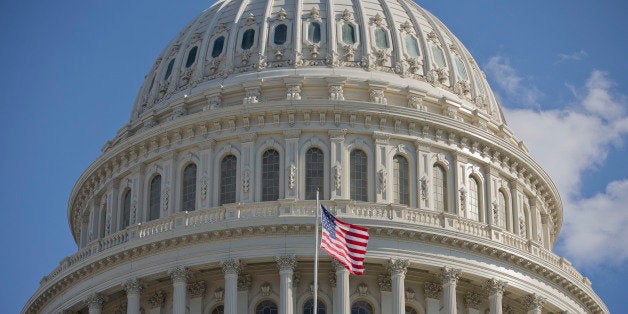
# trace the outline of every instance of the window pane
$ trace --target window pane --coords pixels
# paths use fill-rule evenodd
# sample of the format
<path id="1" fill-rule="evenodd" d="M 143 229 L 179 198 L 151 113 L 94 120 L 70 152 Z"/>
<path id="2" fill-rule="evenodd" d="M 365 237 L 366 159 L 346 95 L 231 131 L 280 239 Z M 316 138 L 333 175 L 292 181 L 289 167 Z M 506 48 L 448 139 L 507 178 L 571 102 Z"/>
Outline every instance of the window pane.
<path id="1" fill-rule="evenodd" d="M 189 68 L 195 61 L 198 48 L 199 47 L 195 46 L 189 51 L 188 56 L 186 63 L 186 68 Z"/>
<path id="2" fill-rule="evenodd" d="M 432 51 L 434 59 L 434 61 L 438 67 L 445 67 L 445 58 L 443 53 L 441 49 L 437 46 L 433 45 L 432 47 Z"/>
<path id="3" fill-rule="evenodd" d="M 385 49 L 389 48 L 389 45 L 386 31 L 382 28 L 376 28 L 374 32 L 375 36 L 375 41 L 376 47 L 381 49 Z"/>
<path id="4" fill-rule="evenodd" d="M 231 203 L 235 203 L 236 199 L 236 185 L 237 163 L 237 158 L 233 155 L 228 155 L 223 158 L 221 162 L 220 173 L 220 205 Z"/>
<path id="5" fill-rule="evenodd" d="M 276 25 L 274 32 L 274 43 L 277 45 L 281 45 L 285 43 L 287 39 L 287 27 L 285 24 L 281 24 L 277 26 Z"/>
<path id="6" fill-rule="evenodd" d="M 275 149 L 270 149 L 265 152 L 262 157 L 262 201 L 274 201 L 279 199 L 279 164 L 280 160 L 279 158 L 279 154 Z"/>
<path id="7" fill-rule="evenodd" d="M 154 220 L 160 218 L 160 213 L 161 205 L 160 207 L 161 195 L 161 176 L 157 174 L 151 181 L 150 185 L 149 204 L 149 220 Z"/>
<path id="8" fill-rule="evenodd" d="M 320 23 L 316 22 L 312 22 L 309 24 L 308 33 L 308 40 L 313 43 L 319 43 L 321 40 L 321 27 Z"/>
<path id="9" fill-rule="evenodd" d="M 343 24 L 342 29 L 342 39 L 344 43 L 351 44 L 355 44 L 356 42 L 355 30 L 353 25 L 351 24 Z"/>
<path id="10" fill-rule="evenodd" d="M 241 48 L 245 50 L 246 50 L 250 49 L 253 45 L 254 42 L 255 32 L 253 29 L 249 29 L 245 31 L 242 38 Z"/>
<path id="11" fill-rule="evenodd" d="M 464 65 L 460 59 L 461 58 L 456 57 L 455 60 L 456 67 L 458 75 L 460 76 L 461 80 L 467 80 L 467 76 L 466 71 Z"/>
<path id="12" fill-rule="evenodd" d="M 419 48 L 418 43 L 415 37 L 411 36 L 406 36 L 404 39 L 405 46 L 406 50 L 406 53 L 411 57 L 416 58 L 420 56 L 420 52 Z"/>
<path id="13" fill-rule="evenodd" d="M 434 165 L 433 170 L 433 174 L 434 200 L 435 204 L 434 209 L 442 211 L 446 210 L 447 204 L 446 192 L 447 190 L 447 184 L 445 175 L 445 171 L 443 167 L 439 165 Z"/>
<path id="14" fill-rule="evenodd" d="M 350 155 L 350 197 L 352 200 L 363 201 L 368 201 L 368 197 L 367 193 L 368 189 L 368 165 L 367 156 L 365 152 L 361 150 L 357 149 L 352 151 Z"/>
<path id="15" fill-rule="evenodd" d="M 194 164 L 189 164 L 184 170 L 183 175 L 182 198 L 182 204 L 181 211 L 191 211 L 195 210 L 196 192 L 196 180 L 197 166 Z"/>
<path id="16" fill-rule="evenodd" d="M 273 301 L 269 300 L 265 300 L 258 304 L 255 311 L 256 314 L 277 314 L 278 312 L 278 308 L 276 304 Z"/>
<path id="17" fill-rule="evenodd" d="M 303 314 L 313 314 L 314 312 L 314 304 L 313 299 L 310 299 L 304 304 L 303 309 Z M 326 308 L 325 303 L 324 303 L 319 299 L 317 303 L 317 310 L 318 314 L 326 314 Z"/>
<path id="18" fill-rule="evenodd" d="M 167 67 L 166 72 L 164 78 L 164 80 L 167 80 L 171 74 L 173 69 L 175 59 L 172 59 L 169 63 Z"/>
<path id="19" fill-rule="evenodd" d="M 123 208 L 122 227 L 123 229 L 129 226 L 130 222 L 130 218 L 131 198 L 131 190 L 129 189 L 124 193 L 123 200 Z"/>
<path id="20" fill-rule="evenodd" d="M 372 314 L 373 310 L 372 306 L 368 303 L 364 301 L 357 301 L 352 304 L 351 309 L 351 314 Z"/>
<path id="21" fill-rule="evenodd" d="M 219 36 L 214 42 L 214 44 L 212 50 L 212 55 L 211 53 L 212 58 L 216 58 L 216 57 L 220 56 L 223 50 L 224 43 L 225 37 L 223 36 Z"/>
<path id="22" fill-rule="evenodd" d="M 400 155 L 395 155 L 393 159 L 393 172 L 394 178 L 393 185 L 394 201 L 395 203 L 409 205 L 409 164 L 406 158 Z"/>
<path id="23" fill-rule="evenodd" d="M 317 188 L 320 192 L 319 199 L 325 199 L 323 192 L 324 184 L 324 156 L 322 151 L 318 148 L 311 148 L 306 152 L 305 161 L 305 200 L 315 200 Z"/>
<path id="24" fill-rule="evenodd" d="M 471 177 L 469 179 L 468 206 L 469 214 L 468 218 L 474 220 L 479 221 L 479 198 L 480 200 L 478 183 L 475 178 Z"/>

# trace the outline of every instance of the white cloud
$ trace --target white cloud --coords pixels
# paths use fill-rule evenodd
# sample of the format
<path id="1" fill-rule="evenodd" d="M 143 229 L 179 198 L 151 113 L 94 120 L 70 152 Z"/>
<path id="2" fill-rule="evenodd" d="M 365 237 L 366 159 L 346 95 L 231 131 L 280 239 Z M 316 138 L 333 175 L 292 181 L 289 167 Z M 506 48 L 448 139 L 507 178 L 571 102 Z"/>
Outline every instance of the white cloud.
<path id="1" fill-rule="evenodd" d="M 582 89 L 582 95 L 576 95 L 577 99 L 576 104 L 567 109 L 545 110 L 519 109 L 504 109 L 508 123 L 516 135 L 525 141 L 530 148 L 531 153 L 550 175 L 559 189 L 564 204 L 564 226 L 561 236 L 563 240 L 561 248 L 567 256 L 580 266 L 592 267 L 602 264 L 620 264 L 628 262 L 628 232 L 624 230 L 628 222 L 628 179 L 609 183 L 605 191 L 590 198 L 582 198 L 580 191 L 582 176 L 585 170 L 593 169 L 605 162 L 606 157 L 613 145 L 621 145 L 628 133 L 627 99 L 625 95 L 613 93 L 614 82 L 602 71 L 593 71 Z M 521 92 L 508 95 L 516 101 Z M 513 75 L 517 76 L 516 71 L 512 70 Z"/>
<path id="2" fill-rule="evenodd" d="M 579 50 L 581 51 L 577 51 L 570 54 L 564 54 L 562 53 L 558 54 L 559 60 L 556 62 L 559 63 L 566 61 L 578 61 L 582 60 L 588 56 L 588 54 L 583 50 Z"/>
<path id="3" fill-rule="evenodd" d="M 536 108 L 540 107 L 538 101 L 542 94 L 534 85 L 530 84 L 528 79 L 521 77 L 513 67 L 512 67 L 508 58 L 499 55 L 491 57 L 485 67 L 489 75 L 498 86 L 505 91 L 505 95 L 509 101 L 516 100 L 518 106 L 532 107 Z"/>

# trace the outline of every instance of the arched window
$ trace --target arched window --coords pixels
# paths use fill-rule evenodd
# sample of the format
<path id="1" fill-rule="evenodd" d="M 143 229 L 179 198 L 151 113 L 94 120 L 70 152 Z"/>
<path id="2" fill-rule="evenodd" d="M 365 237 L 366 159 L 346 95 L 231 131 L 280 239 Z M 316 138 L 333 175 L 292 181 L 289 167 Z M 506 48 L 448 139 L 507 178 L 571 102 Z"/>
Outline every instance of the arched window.
<path id="1" fill-rule="evenodd" d="M 474 220 L 479 221 L 479 202 L 480 198 L 479 191 L 479 185 L 477 180 L 473 177 L 469 177 L 469 181 L 468 202 L 468 218 Z"/>
<path id="2" fill-rule="evenodd" d="M 464 65 L 459 57 L 456 56 L 455 60 L 456 68 L 458 74 L 461 80 L 467 80 L 467 74 Z"/>
<path id="3" fill-rule="evenodd" d="M 313 299 L 309 299 L 303 306 L 303 314 L 314 314 L 314 304 Z M 326 306 L 324 302 L 323 302 L 319 299 L 317 303 L 317 314 L 326 314 Z"/>
<path id="4" fill-rule="evenodd" d="M 215 58 L 221 55 L 223 51 L 224 44 L 225 38 L 224 36 L 221 36 L 216 39 L 215 39 L 212 50 L 211 57 L 214 58 Z"/>
<path id="5" fill-rule="evenodd" d="M 359 149 L 356 149 L 351 152 L 350 157 L 350 197 L 352 200 L 363 201 L 368 201 L 368 163 L 367 156 L 365 152 Z"/>
<path id="6" fill-rule="evenodd" d="M 224 314 L 224 307 L 223 305 L 219 305 L 217 306 L 213 309 L 211 313 L 214 314 Z"/>
<path id="7" fill-rule="evenodd" d="M 389 45 L 387 33 L 383 28 L 379 27 L 374 30 L 375 40 L 375 44 L 377 48 L 381 49 L 385 49 L 389 48 Z"/>
<path id="8" fill-rule="evenodd" d="M 312 22 L 309 24 L 308 31 L 308 40 L 313 43 L 319 43 L 321 40 L 321 26 L 319 22 Z"/>
<path id="9" fill-rule="evenodd" d="M 446 63 L 445 62 L 445 58 L 443 52 L 440 47 L 436 46 L 437 45 L 432 45 L 432 51 L 434 59 L 435 64 L 439 67 L 445 67 Z"/>
<path id="10" fill-rule="evenodd" d="M 191 211 L 195 210 L 196 194 L 196 184 L 197 168 L 196 164 L 192 163 L 185 167 L 183 173 L 182 196 L 182 202 L 181 211 Z"/>
<path id="11" fill-rule="evenodd" d="M 149 202 L 149 220 L 154 220 L 160 218 L 161 201 L 161 175 L 157 175 L 150 181 Z"/>
<path id="12" fill-rule="evenodd" d="M 373 310 L 372 305 L 365 301 L 357 301 L 352 304 L 351 309 L 351 314 L 372 314 Z"/>
<path id="13" fill-rule="evenodd" d="M 505 227 L 506 215 L 507 208 L 506 197 L 504 192 L 500 190 L 498 193 L 498 195 L 497 212 L 494 212 L 494 220 L 498 227 Z"/>
<path id="14" fill-rule="evenodd" d="M 237 163 L 237 157 L 233 155 L 227 155 L 221 160 L 220 169 L 220 205 L 232 203 L 235 203 L 236 199 L 236 185 Z"/>
<path id="15" fill-rule="evenodd" d="M 446 171 L 441 165 L 435 164 L 433 167 L 433 185 L 434 203 L 434 207 L 436 210 L 445 211 L 447 207 L 447 186 Z"/>
<path id="16" fill-rule="evenodd" d="M 280 179 L 279 175 L 280 169 L 280 157 L 278 152 L 274 149 L 270 149 L 265 151 L 262 157 L 262 180 L 261 184 L 262 190 L 262 201 L 274 201 L 279 199 L 279 185 Z"/>
<path id="17" fill-rule="evenodd" d="M 316 200 L 316 191 L 320 190 L 320 199 L 325 199 L 323 192 L 324 182 L 324 156 L 322 150 L 314 147 L 307 150 L 305 157 L 305 200 Z"/>
<path id="18" fill-rule="evenodd" d="M 258 314 L 276 314 L 278 313 L 278 309 L 277 304 L 270 300 L 264 300 L 257 305 L 255 309 L 255 313 Z"/>
<path id="19" fill-rule="evenodd" d="M 405 308 L 405 314 L 418 314 L 417 309 L 416 311 L 413 307 L 406 305 Z"/>
<path id="20" fill-rule="evenodd" d="M 172 72 L 174 64 L 175 59 L 172 59 L 169 63 L 166 70 L 164 77 L 164 80 L 167 80 L 170 76 Z"/>
<path id="21" fill-rule="evenodd" d="M 420 56 L 420 52 L 417 40 L 414 36 L 409 35 L 404 37 L 405 49 L 406 47 L 406 53 L 411 57 L 416 58 Z"/>
<path id="22" fill-rule="evenodd" d="M 409 164 L 406 158 L 400 155 L 395 155 L 393 159 L 393 173 L 394 179 L 393 183 L 394 201 L 395 203 L 409 205 Z"/>
<path id="23" fill-rule="evenodd" d="M 199 47 L 195 46 L 189 51 L 188 56 L 186 62 L 186 68 L 188 68 L 194 64 L 196 57 L 198 49 L 198 48 Z"/>
<path id="24" fill-rule="evenodd" d="M 123 201 L 122 205 L 123 209 L 122 218 L 122 226 L 121 230 L 129 226 L 130 224 L 131 199 L 131 190 L 127 189 L 124 194 L 123 197 Z"/>
<path id="25" fill-rule="evenodd" d="M 254 42 L 255 32 L 253 29 L 249 29 L 245 31 L 242 38 L 241 47 L 243 50 L 247 50 L 251 48 L 252 47 Z"/>
<path id="26" fill-rule="evenodd" d="M 352 24 L 346 23 L 342 25 L 342 41 L 347 44 L 355 44 L 356 42 L 355 28 Z"/>
<path id="27" fill-rule="evenodd" d="M 273 38 L 274 44 L 278 45 L 282 45 L 286 42 L 287 38 L 287 26 L 284 24 L 280 24 L 275 27 L 274 32 L 274 36 Z"/>

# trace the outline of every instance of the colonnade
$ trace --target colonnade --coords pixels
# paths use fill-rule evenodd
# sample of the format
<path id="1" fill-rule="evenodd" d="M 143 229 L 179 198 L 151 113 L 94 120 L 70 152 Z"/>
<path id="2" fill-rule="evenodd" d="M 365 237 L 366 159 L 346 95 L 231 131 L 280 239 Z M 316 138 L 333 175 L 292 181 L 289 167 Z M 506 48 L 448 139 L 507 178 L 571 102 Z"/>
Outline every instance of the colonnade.
<path id="1" fill-rule="evenodd" d="M 457 283 L 463 272 L 459 269 L 444 266 L 439 272 L 440 282 L 424 282 L 425 314 L 458 314 Z M 188 307 L 190 313 L 202 313 L 202 300 L 207 286 L 203 280 L 189 284 L 190 272 L 187 267 L 179 266 L 168 270 L 173 285 L 172 302 L 172 314 L 185 314 Z M 224 276 L 224 290 L 220 289 L 215 292 L 221 298 L 225 314 L 248 313 L 248 296 L 241 291 L 242 282 L 250 282 L 250 278 L 240 278 L 242 265 L 239 259 L 226 259 L 220 263 Z M 386 266 L 390 276 L 385 289 L 391 291 L 386 297 L 382 293 L 381 313 L 405 314 L 406 296 L 415 294 L 405 288 L 405 279 L 409 264 L 408 259 L 390 259 Z M 470 291 L 464 295 L 464 314 L 480 314 L 481 295 L 488 295 L 489 313 L 502 314 L 502 299 L 507 283 L 495 278 L 487 280 L 484 285 L 485 293 Z M 279 303 L 278 308 L 280 314 L 296 314 L 293 285 L 293 277 L 297 262 L 295 255 L 276 256 L 280 279 Z M 335 272 L 335 290 L 333 296 L 333 314 L 351 314 L 351 303 L 350 278 L 349 273 L 342 264 L 332 261 Z M 143 290 L 141 279 L 134 278 L 127 281 L 122 285 L 127 297 L 126 314 L 140 314 L 140 296 Z M 528 314 L 541 314 L 546 299 L 536 294 L 529 294 L 522 300 L 528 309 Z M 90 294 L 85 301 L 90 314 L 101 314 L 107 297 L 97 294 Z M 148 301 L 151 308 L 147 313 L 161 313 L 166 301 L 166 294 L 157 292 Z M 189 305 L 185 302 L 189 298 Z"/>

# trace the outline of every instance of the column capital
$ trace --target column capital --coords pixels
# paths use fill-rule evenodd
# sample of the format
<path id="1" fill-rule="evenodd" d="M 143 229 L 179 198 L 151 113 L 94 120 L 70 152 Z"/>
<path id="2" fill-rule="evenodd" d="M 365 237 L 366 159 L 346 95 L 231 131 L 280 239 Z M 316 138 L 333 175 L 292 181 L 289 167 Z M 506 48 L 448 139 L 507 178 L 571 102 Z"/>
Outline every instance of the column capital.
<path id="1" fill-rule="evenodd" d="M 462 271 L 459 269 L 454 268 L 446 266 L 442 268 L 441 269 L 440 277 L 443 282 L 443 284 L 456 284 L 457 280 L 460 278 Z"/>
<path id="2" fill-rule="evenodd" d="M 481 294 L 475 291 L 468 291 L 464 296 L 464 303 L 467 308 L 479 309 L 479 305 L 481 304 Z"/>
<path id="3" fill-rule="evenodd" d="M 143 286 L 138 278 L 133 278 L 128 280 L 124 283 L 122 285 L 127 294 L 141 294 L 142 291 L 144 287 Z"/>
<path id="4" fill-rule="evenodd" d="M 380 291 L 388 291 L 388 292 L 392 291 L 392 284 L 391 275 L 389 274 L 379 274 L 378 277 L 377 281 L 380 288 Z"/>
<path id="5" fill-rule="evenodd" d="M 156 308 L 160 308 L 165 306 L 166 298 L 166 293 L 162 290 L 157 290 L 159 291 L 155 291 L 155 292 L 148 300 L 149 307 L 152 309 Z"/>
<path id="6" fill-rule="evenodd" d="M 220 263 L 222 268 L 225 275 L 238 275 L 241 270 L 241 264 L 239 259 L 235 259 L 231 258 L 233 259 L 226 259 L 221 261 Z"/>
<path id="7" fill-rule="evenodd" d="M 173 283 L 182 282 L 186 282 L 191 276 L 190 272 L 188 268 L 184 266 L 176 266 L 168 271 L 168 275 L 172 278 Z"/>
<path id="8" fill-rule="evenodd" d="M 250 275 L 248 274 L 241 274 L 238 276 L 237 283 L 237 290 L 240 291 L 245 291 L 249 290 L 252 284 L 252 280 Z"/>
<path id="9" fill-rule="evenodd" d="M 86 298 L 84 302 L 88 307 L 91 310 L 101 310 L 105 302 L 105 298 L 99 294 L 97 293 L 93 293 Z"/>
<path id="10" fill-rule="evenodd" d="M 190 298 L 195 298 L 202 297 L 205 293 L 207 285 L 205 281 L 198 281 L 188 284 L 187 289 L 188 294 Z"/>
<path id="11" fill-rule="evenodd" d="M 490 278 L 492 279 L 487 280 L 485 284 L 486 290 L 488 291 L 489 295 L 492 295 L 497 294 L 502 295 L 504 291 L 508 284 L 507 282 L 494 278 Z"/>
<path id="12" fill-rule="evenodd" d="M 276 256 L 276 259 L 277 265 L 280 271 L 293 271 L 296 267 L 297 263 L 296 256 L 294 255 L 283 255 L 279 256 Z"/>
<path id="13" fill-rule="evenodd" d="M 534 293 L 527 295 L 523 300 L 524 305 L 529 309 L 527 310 L 542 310 L 543 306 L 546 302 L 546 298 Z"/>
<path id="14" fill-rule="evenodd" d="M 409 260 L 407 259 L 395 259 L 391 258 L 388 262 L 387 267 L 391 275 L 400 275 L 405 276 L 407 269 L 409 265 Z"/>
<path id="15" fill-rule="evenodd" d="M 426 298 L 435 299 L 439 299 L 440 297 L 440 293 L 442 290 L 442 286 L 439 284 L 432 282 L 425 282 L 424 287 L 424 293 Z"/>
<path id="16" fill-rule="evenodd" d="M 335 270 L 336 272 L 341 271 L 347 271 L 345 266 L 341 263 L 337 261 L 335 260 L 336 259 L 332 260 L 332 266 Z"/>

